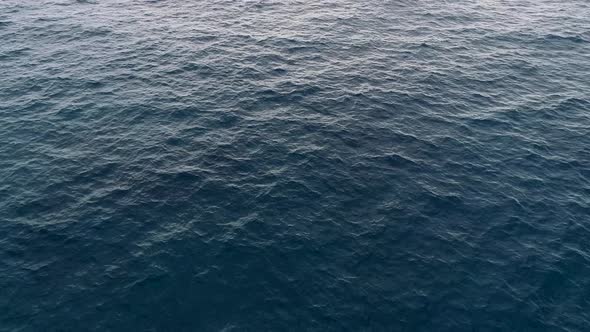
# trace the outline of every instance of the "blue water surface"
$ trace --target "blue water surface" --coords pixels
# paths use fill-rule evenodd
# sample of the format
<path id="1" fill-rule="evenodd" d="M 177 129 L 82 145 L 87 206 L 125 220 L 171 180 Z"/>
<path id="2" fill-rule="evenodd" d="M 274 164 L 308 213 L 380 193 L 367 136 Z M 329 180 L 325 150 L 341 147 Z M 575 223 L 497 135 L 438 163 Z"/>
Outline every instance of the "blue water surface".
<path id="1" fill-rule="evenodd" d="M 0 331 L 590 331 L 590 3 L 586 0 L 456 0 L 452 1 L 326 0 L 160 0 L 0 0 Z"/>

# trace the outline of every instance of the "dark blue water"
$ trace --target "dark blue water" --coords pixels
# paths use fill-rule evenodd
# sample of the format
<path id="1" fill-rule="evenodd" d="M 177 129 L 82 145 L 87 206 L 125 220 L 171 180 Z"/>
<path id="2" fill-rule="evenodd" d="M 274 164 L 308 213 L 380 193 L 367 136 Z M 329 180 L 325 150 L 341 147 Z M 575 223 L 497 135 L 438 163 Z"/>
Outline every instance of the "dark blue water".
<path id="1" fill-rule="evenodd" d="M 585 0 L 367 1 L 279 1 L 1 0 L 0 9 L 0 331 L 590 331 L 590 4 Z"/>

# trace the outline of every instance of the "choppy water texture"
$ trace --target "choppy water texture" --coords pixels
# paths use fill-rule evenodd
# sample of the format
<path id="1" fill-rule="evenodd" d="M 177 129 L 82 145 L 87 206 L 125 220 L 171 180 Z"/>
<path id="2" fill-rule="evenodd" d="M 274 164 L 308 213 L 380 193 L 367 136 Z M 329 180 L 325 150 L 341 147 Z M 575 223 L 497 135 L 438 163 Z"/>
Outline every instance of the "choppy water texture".
<path id="1" fill-rule="evenodd" d="M 0 331 L 590 331 L 590 4 L 587 0 L 441 1 L 226 1 L 148 1 L 128 0 L 62 1 L 3 0 L 0 6 Z"/>

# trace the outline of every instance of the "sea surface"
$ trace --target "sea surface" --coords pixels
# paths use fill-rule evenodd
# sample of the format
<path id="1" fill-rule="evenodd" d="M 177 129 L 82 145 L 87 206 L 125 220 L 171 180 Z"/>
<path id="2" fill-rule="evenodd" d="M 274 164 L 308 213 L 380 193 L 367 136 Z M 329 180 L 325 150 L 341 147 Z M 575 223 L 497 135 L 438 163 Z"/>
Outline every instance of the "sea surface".
<path id="1" fill-rule="evenodd" d="M 133 0 L 0 0 L 0 331 L 580 331 L 590 331 L 590 2 L 586 0 L 431 0 L 399 1 L 377 0 L 263 0 L 155 1 Z"/>

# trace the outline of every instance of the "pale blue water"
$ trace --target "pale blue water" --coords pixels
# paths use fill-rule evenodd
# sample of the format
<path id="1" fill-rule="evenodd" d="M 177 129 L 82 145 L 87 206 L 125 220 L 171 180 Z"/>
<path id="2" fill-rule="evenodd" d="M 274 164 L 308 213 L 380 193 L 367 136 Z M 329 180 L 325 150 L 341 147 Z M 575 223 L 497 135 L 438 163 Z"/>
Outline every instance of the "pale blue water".
<path id="1" fill-rule="evenodd" d="M 590 4 L 587 0 L 439 1 L 277 1 L 1 0 L 0 9 L 0 331 L 590 331 Z"/>

